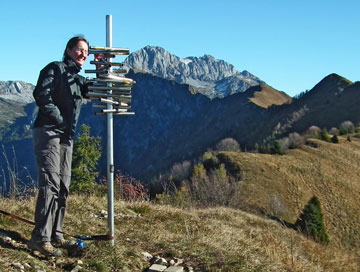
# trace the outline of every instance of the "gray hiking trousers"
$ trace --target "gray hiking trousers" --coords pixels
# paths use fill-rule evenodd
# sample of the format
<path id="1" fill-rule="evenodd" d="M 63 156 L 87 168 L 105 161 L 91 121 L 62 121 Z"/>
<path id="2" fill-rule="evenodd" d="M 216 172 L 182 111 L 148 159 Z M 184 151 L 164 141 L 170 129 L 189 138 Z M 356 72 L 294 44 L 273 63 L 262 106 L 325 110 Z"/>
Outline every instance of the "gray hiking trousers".
<path id="1" fill-rule="evenodd" d="M 69 193 L 69 189 L 71 177 L 71 167 L 73 142 L 65 137 L 61 134 L 50 129 L 41 127 L 33 129 L 33 142 L 38 174 L 38 182 L 39 190 L 35 212 L 35 227 L 32 233 L 32 239 L 38 241 L 50 241 L 54 239 L 63 239 L 63 234 L 55 231 L 55 229 L 62 232 L 66 206 L 66 200 Z"/>

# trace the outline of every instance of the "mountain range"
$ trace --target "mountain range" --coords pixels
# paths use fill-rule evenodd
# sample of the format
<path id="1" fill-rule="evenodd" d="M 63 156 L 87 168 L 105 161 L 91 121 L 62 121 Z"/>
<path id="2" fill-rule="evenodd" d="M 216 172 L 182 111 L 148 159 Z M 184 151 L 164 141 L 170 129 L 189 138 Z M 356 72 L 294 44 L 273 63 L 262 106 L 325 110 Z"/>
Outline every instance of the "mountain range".
<path id="1" fill-rule="evenodd" d="M 199 58 L 193 57 L 182 59 L 169 53 L 164 48 L 148 46 L 129 55 L 124 62 L 129 71 L 127 76 L 137 82 L 133 89 L 132 107 L 137 115 L 129 117 L 116 117 L 114 123 L 114 150 L 115 168 L 145 181 L 168 170 L 174 163 L 195 159 L 222 139 L 231 137 L 239 142 L 243 150 L 251 150 L 255 144 L 262 144 L 294 132 L 302 133 L 310 126 L 314 125 L 324 128 L 338 127 L 341 122 L 347 120 L 356 123 L 360 122 L 359 96 L 360 82 L 353 83 L 336 74 L 332 74 L 324 78 L 308 92 L 296 98 L 289 97 L 286 93 L 278 91 L 247 71 L 238 72 L 232 65 L 208 55 Z M 0 91 L 0 140 L 5 147 L 7 154 L 11 156 L 11 147 L 22 156 L 17 156 L 18 166 L 24 166 L 35 176 L 31 140 L 31 126 L 36 113 L 35 103 L 27 98 L 33 87 L 21 82 L 3 82 Z M 104 117 L 96 116 L 91 102 L 83 106 L 79 121 L 90 126 L 92 135 L 102 137 L 104 146 L 106 137 L 106 122 Z M 21 103 L 14 100 L 19 92 L 24 94 L 24 99 Z M 101 168 L 104 173 L 106 159 L 103 158 Z"/>
<path id="2" fill-rule="evenodd" d="M 238 72 L 234 66 L 222 60 L 218 60 L 209 54 L 202 57 L 188 57 L 183 59 L 173 55 L 161 47 L 147 46 L 129 55 L 124 62 L 125 67 L 149 73 L 169 80 L 173 80 L 181 84 L 187 84 L 193 86 L 194 91 L 205 95 L 211 98 L 218 97 L 224 97 L 236 93 L 245 91 L 250 87 L 265 83 L 258 78 L 247 71 Z"/>

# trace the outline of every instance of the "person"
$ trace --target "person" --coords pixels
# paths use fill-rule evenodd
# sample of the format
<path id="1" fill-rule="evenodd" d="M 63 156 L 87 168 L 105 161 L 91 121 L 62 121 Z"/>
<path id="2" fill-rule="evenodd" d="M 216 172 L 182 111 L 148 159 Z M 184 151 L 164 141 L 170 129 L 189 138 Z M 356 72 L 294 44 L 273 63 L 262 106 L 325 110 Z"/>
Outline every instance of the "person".
<path id="1" fill-rule="evenodd" d="M 69 40 L 64 51 L 63 60 L 52 62 L 41 70 L 33 95 L 39 110 L 33 126 L 33 143 L 38 175 L 39 191 L 35 209 L 35 225 L 28 243 L 30 249 L 38 251 L 47 256 L 54 256 L 61 255 L 61 251 L 58 247 L 66 246 L 70 242 L 65 240 L 62 233 L 71 176 L 71 167 L 73 143 L 73 138 L 83 99 L 87 94 L 86 80 L 79 73 L 88 56 L 89 44 L 85 37 L 77 36 Z"/>

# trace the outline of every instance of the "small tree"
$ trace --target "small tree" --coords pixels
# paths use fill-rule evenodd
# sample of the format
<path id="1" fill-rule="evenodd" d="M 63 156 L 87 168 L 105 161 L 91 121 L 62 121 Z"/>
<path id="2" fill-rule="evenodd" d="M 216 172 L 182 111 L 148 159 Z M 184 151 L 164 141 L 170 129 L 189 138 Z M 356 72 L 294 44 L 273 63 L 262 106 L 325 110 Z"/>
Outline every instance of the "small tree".
<path id="1" fill-rule="evenodd" d="M 328 244 L 329 242 L 328 236 L 326 232 L 325 226 L 323 220 L 323 215 L 319 199 L 315 196 L 310 199 L 310 200 L 306 206 L 305 206 L 303 211 L 298 220 L 296 221 L 295 226 L 302 232 L 307 235 L 311 237 L 317 242 L 324 244 Z"/>
<path id="2" fill-rule="evenodd" d="M 74 149 L 72 161 L 72 181 L 70 189 L 76 191 L 84 191 L 88 193 L 94 191 L 96 184 L 96 179 L 99 173 L 95 171 L 99 160 L 101 156 L 101 137 L 90 137 L 90 127 L 83 124 L 81 127 L 81 132 L 77 138 L 74 143 Z"/>
<path id="3" fill-rule="evenodd" d="M 284 148 L 288 148 L 286 146 L 282 145 L 283 142 L 279 140 L 275 140 L 273 143 L 273 146 L 271 148 L 271 153 L 274 154 L 281 154 L 279 155 L 285 154 L 286 149 Z"/>
<path id="4" fill-rule="evenodd" d="M 330 137 L 326 128 L 324 128 L 321 132 L 320 136 L 321 140 L 328 142 L 330 142 Z"/>
<path id="5" fill-rule="evenodd" d="M 338 139 L 337 135 L 334 135 L 331 139 L 332 143 L 339 143 L 339 139 Z"/>

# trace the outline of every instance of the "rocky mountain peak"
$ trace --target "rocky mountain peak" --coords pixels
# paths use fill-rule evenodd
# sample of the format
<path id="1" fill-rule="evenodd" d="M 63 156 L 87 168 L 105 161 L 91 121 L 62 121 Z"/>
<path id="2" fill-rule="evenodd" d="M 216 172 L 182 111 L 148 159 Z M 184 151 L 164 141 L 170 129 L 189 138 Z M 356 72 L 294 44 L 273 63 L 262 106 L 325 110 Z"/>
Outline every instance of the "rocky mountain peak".
<path id="1" fill-rule="evenodd" d="M 8 100 L 14 101 L 21 104 L 27 104 L 33 102 L 34 100 L 32 93 L 35 87 L 31 84 L 20 81 L 0 81 L 0 98 L 2 98 Z"/>
<path id="2" fill-rule="evenodd" d="M 251 87 L 263 83 L 261 80 L 247 71 L 240 72 L 232 65 L 223 60 L 219 60 L 212 56 L 207 54 L 201 57 L 192 57 L 181 58 L 170 53 L 163 48 L 156 46 L 147 46 L 134 52 L 128 56 L 124 62 L 126 67 L 152 74 L 166 79 L 173 80 L 182 84 L 188 84 L 194 86 L 196 91 L 205 95 L 211 98 L 216 97 L 221 97 L 238 92 L 242 92 Z M 231 81 L 230 85 L 226 82 Z"/>

